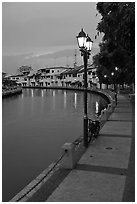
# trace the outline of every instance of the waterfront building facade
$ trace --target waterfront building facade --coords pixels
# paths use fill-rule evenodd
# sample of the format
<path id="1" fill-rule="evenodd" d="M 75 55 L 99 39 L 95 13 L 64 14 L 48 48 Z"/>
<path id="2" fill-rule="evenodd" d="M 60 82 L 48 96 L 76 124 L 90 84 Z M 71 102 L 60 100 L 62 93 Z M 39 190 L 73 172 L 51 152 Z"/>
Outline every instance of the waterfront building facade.
<path id="1" fill-rule="evenodd" d="M 84 66 L 82 65 L 80 66 L 75 66 L 74 68 L 66 67 L 48 67 L 41 68 L 34 72 L 33 70 L 32 70 L 18 74 L 10 75 L 10 78 L 11 80 L 16 82 L 18 86 L 27 87 L 53 87 L 57 86 L 74 87 L 83 87 L 84 83 Z M 93 87 L 98 88 L 99 86 L 98 78 L 96 74 L 96 70 L 92 65 L 88 65 L 87 68 L 87 77 L 88 87 L 95 88 Z"/>

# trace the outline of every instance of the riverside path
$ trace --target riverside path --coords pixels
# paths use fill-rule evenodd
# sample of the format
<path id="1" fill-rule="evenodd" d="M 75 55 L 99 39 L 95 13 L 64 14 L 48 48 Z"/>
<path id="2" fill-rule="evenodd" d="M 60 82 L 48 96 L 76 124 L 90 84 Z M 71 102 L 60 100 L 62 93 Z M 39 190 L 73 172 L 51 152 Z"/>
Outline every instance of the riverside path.
<path id="1" fill-rule="evenodd" d="M 135 119 L 134 102 L 130 101 L 128 97 L 118 94 L 118 103 L 114 111 L 110 116 L 101 130 L 98 138 L 91 143 L 84 153 L 74 169 L 70 170 L 64 169 L 58 171 L 38 190 L 36 190 L 36 193 L 30 198 L 26 201 L 33 202 L 38 202 L 42 201 L 49 202 L 135 202 L 135 134 Z"/>
<path id="2" fill-rule="evenodd" d="M 135 172 L 135 168 L 134 164 L 135 160 L 134 143 L 134 138 L 135 134 L 134 127 L 134 107 L 131 103 L 126 97 L 122 95 L 118 95 L 118 102 L 117 106 L 101 130 L 98 138 L 95 142 L 91 144 L 78 163 L 75 169 L 72 170 L 58 187 L 54 191 L 49 197 L 46 201 L 49 202 L 114 202 L 123 202 L 121 201 L 134 202 L 135 200 Z"/>

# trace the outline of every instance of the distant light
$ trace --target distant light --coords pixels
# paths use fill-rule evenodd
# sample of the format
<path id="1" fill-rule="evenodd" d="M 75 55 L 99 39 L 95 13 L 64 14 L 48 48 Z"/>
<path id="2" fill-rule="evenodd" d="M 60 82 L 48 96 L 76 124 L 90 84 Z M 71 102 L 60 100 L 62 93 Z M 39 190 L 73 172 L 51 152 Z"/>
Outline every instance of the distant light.
<path id="1" fill-rule="evenodd" d="M 108 77 L 106 76 L 108 75 L 104 75 L 104 78 Z"/>
<path id="2" fill-rule="evenodd" d="M 112 72 L 111 74 L 113 77 L 114 73 L 114 72 Z"/>
<path id="3" fill-rule="evenodd" d="M 118 69 L 118 67 L 115 67 L 116 72 Z"/>

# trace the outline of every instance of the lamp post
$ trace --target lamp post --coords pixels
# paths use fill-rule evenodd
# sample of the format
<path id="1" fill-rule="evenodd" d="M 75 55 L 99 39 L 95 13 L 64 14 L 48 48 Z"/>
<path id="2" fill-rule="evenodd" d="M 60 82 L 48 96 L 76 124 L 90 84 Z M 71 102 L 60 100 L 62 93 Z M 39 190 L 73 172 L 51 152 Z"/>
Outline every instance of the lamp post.
<path id="1" fill-rule="evenodd" d="M 88 123 L 87 106 L 87 86 L 88 88 L 87 81 L 87 64 L 91 50 L 93 43 L 93 42 L 87 34 L 86 36 L 86 34 L 83 30 L 82 28 L 79 34 L 78 33 L 77 39 L 78 45 L 81 52 L 81 56 L 83 56 L 84 66 L 84 146 L 87 147 L 88 147 Z"/>
<path id="2" fill-rule="evenodd" d="M 111 72 L 112 79 L 112 83 L 114 90 L 115 88 L 115 83 L 114 72 Z"/>
<path id="3" fill-rule="evenodd" d="M 105 74 L 104 76 L 105 82 L 107 88 L 108 90 L 108 76 Z"/>

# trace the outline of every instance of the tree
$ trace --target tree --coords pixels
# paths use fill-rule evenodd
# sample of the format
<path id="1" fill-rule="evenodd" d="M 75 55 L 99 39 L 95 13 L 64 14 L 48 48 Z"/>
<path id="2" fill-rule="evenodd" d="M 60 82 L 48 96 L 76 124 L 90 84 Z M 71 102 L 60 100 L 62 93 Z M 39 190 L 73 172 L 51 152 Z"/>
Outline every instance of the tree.
<path id="1" fill-rule="evenodd" d="M 25 74 L 29 74 L 31 70 L 33 70 L 31 66 L 24 65 L 18 68 L 18 70 L 19 72 L 25 75 Z"/>
<path id="2" fill-rule="evenodd" d="M 124 77 L 124 81 L 121 82 L 124 83 L 134 83 L 135 77 L 135 3 L 133 2 L 100 2 L 98 3 L 97 4 L 97 8 L 98 12 L 102 15 L 102 18 L 97 27 L 98 34 L 103 33 L 104 34 L 102 40 L 100 44 L 100 53 L 94 56 L 93 60 L 94 64 L 97 68 L 97 72 L 101 73 L 105 72 L 105 68 L 110 73 L 117 67 L 121 70 L 120 75 Z M 119 77 L 119 83 L 120 81 L 120 76 Z"/>

